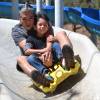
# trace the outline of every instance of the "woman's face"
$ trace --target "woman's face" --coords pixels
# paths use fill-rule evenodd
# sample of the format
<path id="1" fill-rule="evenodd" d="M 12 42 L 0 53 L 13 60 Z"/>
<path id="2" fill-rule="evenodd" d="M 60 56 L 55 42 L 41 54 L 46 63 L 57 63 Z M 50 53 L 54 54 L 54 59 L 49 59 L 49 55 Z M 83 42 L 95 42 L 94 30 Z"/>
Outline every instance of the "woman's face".
<path id="1" fill-rule="evenodd" d="M 34 17 L 32 13 L 33 12 L 25 12 L 21 14 L 20 17 L 20 21 L 23 26 L 24 27 L 28 30 L 29 30 L 33 27 L 34 21 Z"/>
<path id="2" fill-rule="evenodd" d="M 37 35 L 39 36 L 43 36 L 48 30 L 48 24 L 46 20 L 42 18 L 39 18 L 36 25 Z"/>

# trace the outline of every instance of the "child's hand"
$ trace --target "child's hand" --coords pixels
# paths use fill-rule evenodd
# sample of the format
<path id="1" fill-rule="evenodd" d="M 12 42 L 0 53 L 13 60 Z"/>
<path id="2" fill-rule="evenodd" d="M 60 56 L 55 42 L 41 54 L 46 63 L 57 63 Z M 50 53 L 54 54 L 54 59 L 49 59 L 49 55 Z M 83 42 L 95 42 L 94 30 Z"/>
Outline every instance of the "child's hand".
<path id="1" fill-rule="evenodd" d="M 54 42 L 55 40 L 54 36 L 50 35 L 47 39 L 48 42 Z"/>
<path id="2" fill-rule="evenodd" d="M 46 52 L 39 57 L 40 59 L 46 67 L 49 67 L 53 65 L 53 61 L 52 54 L 49 50 L 48 52 Z"/>
<path id="3" fill-rule="evenodd" d="M 44 62 L 42 63 L 47 67 L 51 67 L 53 64 L 53 60 L 52 53 L 49 51 L 45 58 Z"/>

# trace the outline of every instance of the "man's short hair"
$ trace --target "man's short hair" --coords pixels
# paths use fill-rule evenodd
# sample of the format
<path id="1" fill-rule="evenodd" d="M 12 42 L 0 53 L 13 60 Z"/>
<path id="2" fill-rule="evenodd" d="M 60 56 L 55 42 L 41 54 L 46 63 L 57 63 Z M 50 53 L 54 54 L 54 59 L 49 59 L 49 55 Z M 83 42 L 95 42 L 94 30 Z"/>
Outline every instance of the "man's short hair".
<path id="1" fill-rule="evenodd" d="M 25 4 L 21 9 L 19 13 L 20 14 L 24 13 L 25 12 L 32 12 L 34 14 L 32 6 L 26 2 Z"/>

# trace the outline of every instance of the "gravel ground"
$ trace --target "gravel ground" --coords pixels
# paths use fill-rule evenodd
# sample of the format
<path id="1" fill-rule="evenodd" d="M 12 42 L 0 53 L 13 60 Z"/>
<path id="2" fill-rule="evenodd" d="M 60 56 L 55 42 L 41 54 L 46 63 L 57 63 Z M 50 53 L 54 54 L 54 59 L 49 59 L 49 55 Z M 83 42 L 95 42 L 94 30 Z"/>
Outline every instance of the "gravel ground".
<path id="1" fill-rule="evenodd" d="M 89 37 L 90 38 L 91 37 L 91 33 L 88 32 L 88 29 L 87 31 L 85 27 L 80 25 L 76 25 L 76 31 L 77 33 L 85 35 Z M 66 24 L 66 26 L 65 24 L 63 28 L 69 30 L 73 31 L 74 29 L 74 25 L 72 24 Z M 97 41 L 96 45 L 99 50 L 100 50 L 100 37 L 98 36 L 96 36 L 96 43 Z"/>

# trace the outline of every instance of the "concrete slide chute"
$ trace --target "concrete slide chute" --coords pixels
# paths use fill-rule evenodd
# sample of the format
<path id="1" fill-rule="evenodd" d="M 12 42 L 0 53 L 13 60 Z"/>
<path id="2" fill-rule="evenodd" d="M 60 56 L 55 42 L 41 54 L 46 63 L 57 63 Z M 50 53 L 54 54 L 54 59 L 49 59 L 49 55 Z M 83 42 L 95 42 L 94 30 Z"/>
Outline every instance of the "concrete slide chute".
<path id="1" fill-rule="evenodd" d="M 17 71 L 16 68 L 16 58 L 19 54 L 20 56 L 20 51 L 18 47 L 16 47 L 13 40 L 11 36 L 11 31 L 13 26 L 18 22 L 17 20 L 5 19 L 1 18 L 0 21 L 0 77 L 2 80 L 2 85 L 3 85 L 7 88 L 9 95 L 10 96 L 12 100 L 100 100 L 100 58 L 100 53 L 99 51 L 91 41 L 86 36 L 73 32 L 66 30 L 64 30 L 67 34 L 71 40 L 75 54 L 79 54 L 80 58 L 81 56 L 82 64 L 81 69 L 77 75 L 73 76 L 70 77 L 61 84 L 58 87 L 56 91 L 52 94 L 47 94 L 47 95 L 34 88 L 34 87 L 30 78 L 24 74 Z M 57 28 L 54 27 L 55 31 L 63 30 L 64 29 Z M 0 82 L 0 91 L 1 89 L 1 80 Z M 1 97 L 1 92 L 0 95 Z"/>

